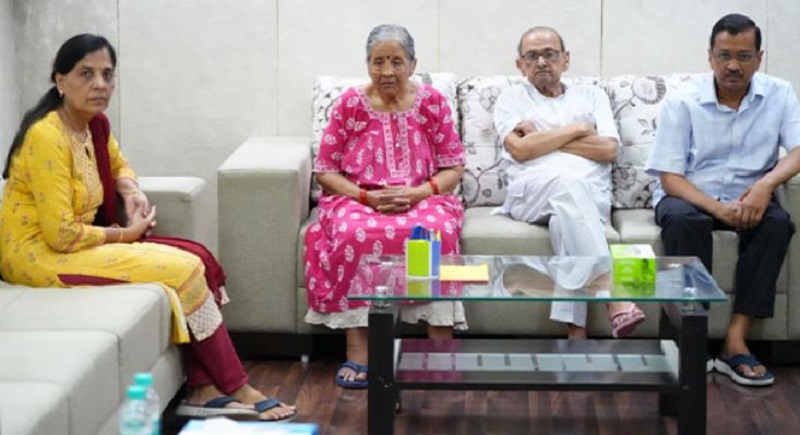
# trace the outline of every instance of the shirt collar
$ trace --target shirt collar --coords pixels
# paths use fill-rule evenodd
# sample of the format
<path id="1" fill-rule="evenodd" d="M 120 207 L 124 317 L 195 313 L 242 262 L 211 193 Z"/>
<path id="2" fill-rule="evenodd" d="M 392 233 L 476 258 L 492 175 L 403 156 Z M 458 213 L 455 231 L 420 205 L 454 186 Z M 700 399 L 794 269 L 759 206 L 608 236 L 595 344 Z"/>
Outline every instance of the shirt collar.
<path id="1" fill-rule="evenodd" d="M 524 84 L 529 96 L 533 99 L 537 100 L 546 99 L 553 99 L 553 97 L 548 97 L 541 94 L 535 86 L 526 80 Z M 562 94 L 555 98 L 561 98 L 566 94 L 569 87 L 564 81 L 560 81 L 563 88 Z"/>
<path id="2" fill-rule="evenodd" d="M 702 88 L 700 94 L 700 104 L 718 104 L 715 85 L 715 79 L 712 72 Z M 752 102 L 756 96 L 764 97 L 766 89 L 760 73 L 755 73 L 751 79 L 750 86 L 747 93 L 744 98 L 745 101 Z"/>

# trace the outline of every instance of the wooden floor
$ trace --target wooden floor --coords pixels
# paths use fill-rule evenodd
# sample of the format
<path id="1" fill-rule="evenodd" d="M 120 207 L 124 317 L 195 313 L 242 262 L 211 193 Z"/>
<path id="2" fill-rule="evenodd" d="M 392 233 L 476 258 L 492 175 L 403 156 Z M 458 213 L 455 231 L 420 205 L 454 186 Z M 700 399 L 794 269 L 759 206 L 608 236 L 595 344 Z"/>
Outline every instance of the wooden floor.
<path id="1" fill-rule="evenodd" d="M 470 392 L 410 391 L 402 393 L 403 411 L 396 416 L 394 432 L 398 435 L 453 434 L 608 434 L 677 434 L 675 418 L 658 416 L 656 393 L 516 392 Z M 275 395 L 283 401 L 297 403 L 299 410 L 297 421 L 318 423 L 321 434 L 367 434 L 367 391 L 342 390 L 334 385 L 333 378 L 339 361 L 317 360 L 304 364 L 297 360 L 278 361 L 250 362 L 246 364 L 252 383 L 268 395 Z M 745 435 L 770 434 L 800 434 L 800 367 L 777 366 L 773 368 L 777 378 L 774 386 L 760 389 L 739 387 L 722 374 L 708 375 L 708 434 Z M 174 404 L 164 416 L 166 435 L 177 435 L 183 422 L 174 417 Z"/>

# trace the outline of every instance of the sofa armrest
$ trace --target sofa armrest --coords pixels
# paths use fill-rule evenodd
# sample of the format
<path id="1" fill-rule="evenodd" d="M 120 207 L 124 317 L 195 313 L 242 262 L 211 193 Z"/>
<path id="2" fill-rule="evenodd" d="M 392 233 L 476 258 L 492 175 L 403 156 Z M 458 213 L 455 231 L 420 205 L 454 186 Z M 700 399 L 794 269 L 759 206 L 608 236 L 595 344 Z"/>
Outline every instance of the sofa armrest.
<path id="1" fill-rule="evenodd" d="M 306 137 L 259 137 L 247 139 L 218 169 L 218 236 L 221 260 L 226 268 L 228 277 L 226 288 L 232 300 L 225 308 L 226 324 L 230 330 L 244 332 L 296 332 L 297 295 L 296 268 L 299 229 L 309 213 L 309 194 L 312 170 L 310 139 Z"/>
<path id="2" fill-rule="evenodd" d="M 782 192 L 780 196 L 781 203 L 793 218 L 794 222 L 800 219 L 800 175 L 796 175 L 785 183 L 782 187 Z"/>
<path id="3" fill-rule="evenodd" d="M 788 300 L 788 338 L 791 340 L 800 340 L 800 269 L 798 266 L 800 263 L 800 239 L 796 234 L 790 242 L 787 255 L 787 260 L 786 264 L 788 276 L 787 296 Z M 785 183 L 783 187 L 783 192 L 782 205 L 786 208 L 797 228 L 800 228 L 800 175 L 796 175 Z"/>
<path id="4" fill-rule="evenodd" d="M 146 177 L 139 177 L 140 188 L 144 191 L 151 203 L 157 207 L 157 225 L 153 234 L 181 237 L 199 241 L 207 245 L 213 241 L 213 222 L 209 208 L 208 195 L 203 195 L 206 183 L 203 179 L 195 177 Z"/>

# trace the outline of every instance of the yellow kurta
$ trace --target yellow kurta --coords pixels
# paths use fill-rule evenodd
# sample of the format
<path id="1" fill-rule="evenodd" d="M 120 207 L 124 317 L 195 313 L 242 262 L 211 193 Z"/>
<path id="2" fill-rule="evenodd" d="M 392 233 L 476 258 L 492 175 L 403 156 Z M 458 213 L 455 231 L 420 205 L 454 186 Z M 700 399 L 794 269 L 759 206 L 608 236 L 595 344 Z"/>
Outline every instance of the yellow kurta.
<path id="1" fill-rule="evenodd" d="M 152 243 L 105 243 L 105 229 L 91 224 L 103 199 L 103 190 L 97 168 L 90 136 L 82 143 L 71 135 L 54 110 L 30 127 L 22 145 L 15 153 L 4 189 L 0 218 L 0 273 L 6 281 L 36 287 L 68 287 L 59 277 L 65 275 L 79 275 L 131 282 L 156 282 L 166 286 L 177 322 L 173 336 L 177 342 L 188 342 L 187 325 L 197 339 L 201 340 L 212 334 L 221 322 L 221 315 L 206 284 L 202 262 L 194 255 L 169 246 Z M 113 136 L 108 139 L 113 178 L 137 178 L 120 151 L 118 143 Z"/>

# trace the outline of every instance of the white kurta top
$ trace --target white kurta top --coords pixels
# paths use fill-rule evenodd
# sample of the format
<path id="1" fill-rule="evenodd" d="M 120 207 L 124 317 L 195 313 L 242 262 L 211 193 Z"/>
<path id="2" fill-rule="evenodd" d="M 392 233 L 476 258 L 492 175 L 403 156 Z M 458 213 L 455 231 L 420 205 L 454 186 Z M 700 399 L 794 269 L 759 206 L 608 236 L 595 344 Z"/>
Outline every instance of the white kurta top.
<path id="1" fill-rule="evenodd" d="M 611 137 L 619 141 L 619 137 L 607 95 L 599 87 L 588 85 L 564 85 L 565 91 L 562 95 L 552 98 L 543 96 L 530 82 L 513 86 L 502 93 L 495 104 L 494 113 L 494 123 L 502 142 L 511 133 L 515 126 L 523 120 L 532 122 L 539 131 L 546 131 L 580 122 L 586 122 L 595 126 L 599 136 Z M 611 175 L 611 164 L 597 162 L 568 152 L 556 151 L 532 160 L 517 162 L 504 148 L 502 156 L 512 163 L 507 172 L 509 179 L 509 194 L 524 184 L 521 179 L 528 172 L 554 171 L 560 173 L 567 173 L 587 180 L 595 189 L 610 198 Z M 497 212 L 507 213 L 508 200 Z"/>

